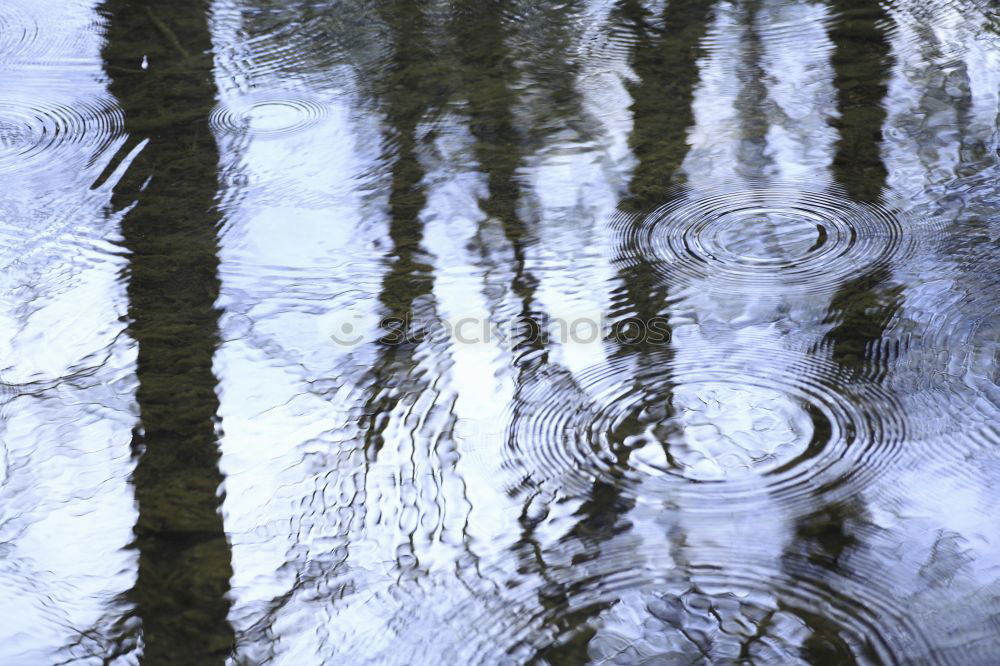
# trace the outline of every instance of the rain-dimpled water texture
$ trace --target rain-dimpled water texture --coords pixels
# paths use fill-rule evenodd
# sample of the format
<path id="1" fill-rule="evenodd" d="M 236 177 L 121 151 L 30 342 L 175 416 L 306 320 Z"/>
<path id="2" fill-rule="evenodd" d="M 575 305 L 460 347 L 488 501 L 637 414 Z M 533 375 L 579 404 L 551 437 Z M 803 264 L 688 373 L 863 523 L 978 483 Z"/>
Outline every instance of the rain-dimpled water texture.
<path id="1" fill-rule="evenodd" d="M 507 421 L 511 424 L 502 441 L 512 468 L 523 468 L 528 480 L 549 479 L 561 488 L 582 484 L 581 491 L 597 477 L 645 498 L 728 512 L 743 500 L 751 502 L 760 494 L 791 503 L 799 496 L 811 501 L 826 501 L 825 493 L 854 492 L 877 479 L 880 466 L 891 465 L 907 435 L 907 424 L 897 396 L 874 385 L 858 382 L 833 364 L 799 353 L 758 353 L 741 349 L 721 357 L 713 347 L 704 347 L 688 363 L 654 351 L 638 360 L 611 362 L 570 376 L 558 373 L 533 378 L 510 410 Z"/>
<path id="2" fill-rule="evenodd" d="M 1000 29 L 988 0 L 174 0 L 0 0 L 0 634 L 0 663 L 20 664 L 761 664 L 993 665 L 1000 661 L 1000 254 Z"/>

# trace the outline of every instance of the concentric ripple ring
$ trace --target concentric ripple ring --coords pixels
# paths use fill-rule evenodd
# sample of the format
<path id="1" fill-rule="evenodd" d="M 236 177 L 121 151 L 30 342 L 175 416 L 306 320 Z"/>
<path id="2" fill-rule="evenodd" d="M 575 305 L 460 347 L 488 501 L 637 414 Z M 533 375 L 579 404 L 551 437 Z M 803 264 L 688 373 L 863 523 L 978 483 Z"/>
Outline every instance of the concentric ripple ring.
<path id="1" fill-rule="evenodd" d="M 420 655 L 402 654 L 392 648 L 378 650 L 379 641 L 366 632 L 345 637 L 345 653 L 358 653 L 368 660 L 389 664 L 484 663 L 531 663 L 546 651 L 582 638 L 590 663 L 737 663 L 741 648 L 749 651 L 752 663 L 800 663 L 807 646 L 840 656 L 838 663 L 906 663 L 951 664 L 950 660 L 935 658 L 920 624 L 909 611 L 893 600 L 878 578 L 866 585 L 847 576 L 824 576 L 804 562 L 787 561 L 777 568 L 773 553 L 741 550 L 741 561 L 721 569 L 716 562 L 731 560 L 732 552 L 716 549 L 698 549 L 687 566 L 677 566 L 661 549 L 614 541 L 602 544 L 601 557 L 585 566 L 551 565 L 544 582 L 513 579 L 508 572 L 487 569 L 475 588 L 438 578 L 399 586 L 390 593 L 374 594 L 364 602 L 374 617 L 387 618 L 393 645 L 419 643 L 421 636 L 435 635 Z M 451 612 L 440 612 L 428 599 L 447 597 L 456 605 Z M 623 644 L 629 646 L 633 661 L 614 660 Z M 566 620 L 591 615 L 585 624 Z"/>
<path id="2" fill-rule="evenodd" d="M 996 284 L 977 293 L 960 289 L 950 291 L 929 302 L 914 305 L 913 310 L 921 309 L 922 313 L 911 312 L 922 326 L 904 334 L 896 347 L 886 382 L 902 399 L 908 412 L 922 415 L 912 434 L 915 440 L 934 443 L 939 453 L 944 449 L 952 449 L 963 455 L 971 448 L 994 448 L 1000 441 L 1000 301 L 997 297 Z"/>
<path id="3" fill-rule="evenodd" d="M 72 105 L 35 100 L 0 99 L 0 173 L 16 172 L 21 173 L 76 159 L 92 160 L 123 133 L 124 117 L 111 98 L 76 99 Z"/>
<path id="4" fill-rule="evenodd" d="M 683 502 L 686 509 L 731 510 L 736 502 L 749 502 L 768 495 L 789 501 L 813 501 L 822 494 L 836 494 L 849 481 L 854 491 L 870 482 L 895 458 L 909 428 L 897 397 L 875 384 L 854 380 L 835 364 L 799 352 L 742 350 L 723 356 L 707 348 L 680 361 L 664 351 L 644 357 L 638 366 L 620 358 L 573 375 L 557 371 L 541 375 L 526 386 L 507 414 L 504 441 L 505 466 L 530 485 L 553 483 L 568 491 L 585 493 L 596 478 L 621 486 L 624 493 L 643 498 Z"/>
<path id="5" fill-rule="evenodd" d="M 280 98 L 258 99 L 244 107 L 239 107 L 221 104 L 214 109 L 210 117 L 210 123 L 216 131 L 226 134 L 245 134 L 254 138 L 267 139 L 283 138 L 318 124 L 328 112 L 322 104 L 307 98 L 290 97 Z"/>
<path id="6" fill-rule="evenodd" d="M 6 0 L 0 6 L 0 62 L 4 62 L 29 51 L 38 36 L 38 25 L 34 17 L 19 7 L 17 2 Z"/>
<path id="7" fill-rule="evenodd" d="M 922 225 L 905 219 L 880 206 L 853 201 L 836 190 L 810 191 L 792 183 L 702 195 L 680 190 L 667 203 L 641 218 L 624 214 L 614 222 L 618 243 L 617 261 L 627 266 L 645 261 L 669 286 L 694 286 L 714 291 L 735 291 L 765 296 L 788 292 L 828 292 L 859 271 L 876 269 L 909 252 Z"/>

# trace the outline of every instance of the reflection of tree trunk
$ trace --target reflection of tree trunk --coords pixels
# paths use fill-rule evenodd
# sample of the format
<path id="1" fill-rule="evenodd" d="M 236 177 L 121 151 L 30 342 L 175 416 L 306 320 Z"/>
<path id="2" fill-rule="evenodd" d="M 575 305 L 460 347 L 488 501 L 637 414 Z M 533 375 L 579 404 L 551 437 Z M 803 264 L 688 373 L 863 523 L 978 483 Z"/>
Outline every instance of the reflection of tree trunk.
<path id="1" fill-rule="evenodd" d="M 620 519 L 634 507 L 634 500 L 622 496 L 619 488 L 612 484 L 599 480 L 593 484 L 588 498 L 576 513 L 578 521 L 561 542 L 573 541 L 587 545 L 587 550 L 574 556 L 573 566 L 582 566 L 600 557 L 600 544 L 627 530 L 631 526 Z M 549 607 L 557 605 L 563 608 L 577 607 L 574 611 L 557 615 L 552 627 L 561 635 L 567 637 L 563 642 L 546 646 L 538 651 L 537 657 L 549 664 L 580 664 L 588 662 L 588 646 L 597 629 L 591 624 L 595 618 L 612 605 L 612 601 L 598 601 L 580 607 L 572 602 L 576 591 L 573 586 L 562 583 L 547 586 L 541 598 L 543 605 Z M 544 564 L 544 553 L 539 553 L 538 559 Z M 533 533 L 534 525 L 530 525 L 529 533 Z"/>
<path id="2" fill-rule="evenodd" d="M 834 10 L 840 15 L 830 34 L 836 47 L 833 59 L 840 117 L 838 124 L 840 134 L 834 164 L 835 179 L 853 197 L 866 203 L 878 203 L 885 184 L 886 170 L 881 159 L 881 142 L 888 61 L 888 46 L 885 33 L 887 18 L 878 0 L 834 0 Z M 825 319 L 834 325 L 826 334 L 823 341 L 830 349 L 832 359 L 858 380 L 877 380 L 880 372 L 871 366 L 870 353 L 882 338 L 900 301 L 901 293 L 899 287 L 889 287 L 890 268 L 878 266 L 842 284 L 832 298 Z M 843 535 L 843 506 L 823 508 L 799 521 L 797 547 L 839 554 L 847 542 L 839 542 L 837 535 Z M 822 440 L 829 436 L 829 424 L 819 414 L 814 414 L 814 421 L 824 424 Z"/>
<path id="3" fill-rule="evenodd" d="M 639 80 L 629 86 L 633 101 L 634 124 L 630 144 L 638 162 L 631 181 L 629 197 L 620 205 L 624 211 L 642 214 L 666 200 L 688 148 L 687 135 L 694 119 L 691 104 L 698 77 L 697 60 L 699 43 L 705 32 L 713 3 L 696 0 L 667 2 L 662 19 L 663 28 L 654 26 L 645 8 L 634 0 L 622 0 L 614 14 L 629 26 L 635 38 L 631 65 Z M 635 506 L 635 501 L 622 495 L 617 483 L 601 480 L 594 482 L 590 495 L 577 512 L 578 521 L 565 538 L 586 544 L 588 549 L 574 558 L 575 565 L 600 558 L 600 545 L 629 528 L 622 518 Z M 646 324 L 662 314 L 668 299 L 669 290 L 659 282 L 650 266 L 641 260 L 620 272 L 620 288 L 612 296 L 612 316 L 616 321 L 636 318 Z M 558 633 L 568 638 L 563 642 L 541 650 L 537 656 L 548 664 L 583 663 L 588 660 L 588 645 L 594 633 L 593 620 L 611 604 L 598 601 L 559 617 Z M 615 354 L 624 355 L 652 351 L 649 344 L 627 342 L 635 330 L 616 327 L 615 336 L 621 344 Z M 575 589 L 557 585 L 542 602 L 570 606 Z M 618 444 L 642 428 L 628 418 L 612 434 Z M 619 447 L 617 469 L 627 469 L 630 450 Z M 669 345 L 669 331 L 667 343 L 658 345 L 658 362 L 666 362 Z M 672 396 L 668 393 L 656 397 L 668 405 Z"/>
<path id="4" fill-rule="evenodd" d="M 468 0 L 457 10 L 452 28 L 455 34 L 458 96 L 467 102 L 470 130 L 474 138 L 473 153 L 486 179 L 488 195 L 478 203 L 483 212 L 498 223 L 512 254 L 510 291 L 514 294 L 517 320 L 510 323 L 510 344 L 515 376 L 512 419 L 515 423 L 523 412 L 534 408 L 523 399 L 523 390 L 549 359 L 541 320 L 534 306 L 537 282 L 526 266 L 526 244 L 528 229 L 518 209 L 523 194 L 516 170 L 524 163 L 525 138 L 515 128 L 514 110 L 517 100 L 513 78 L 516 74 L 506 42 L 508 29 L 503 20 L 502 0 Z M 545 571 L 546 565 L 534 536 L 535 523 L 522 518 L 522 536 L 517 550 L 522 557 L 521 569 Z M 490 314 L 496 323 L 503 315 L 495 308 Z"/>
<path id="5" fill-rule="evenodd" d="M 692 105 L 694 89 L 698 81 L 699 44 L 706 30 L 713 3 L 700 0 L 682 0 L 667 3 L 662 17 L 663 27 L 656 27 L 645 7 L 636 0 L 622 0 L 615 12 L 635 35 L 631 64 L 638 80 L 629 86 L 633 101 L 631 108 L 634 118 L 630 146 L 638 162 L 631 180 L 629 197 L 621 204 L 626 211 L 643 214 L 655 206 L 664 203 L 679 175 L 679 169 L 688 150 L 688 132 L 694 121 Z M 612 319 L 632 316 L 646 323 L 660 314 L 668 299 L 668 289 L 661 284 L 655 272 L 640 257 L 636 264 L 621 272 L 621 287 L 612 297 Z M 631 345 L 622 350 L 631 352 Z"/>
<path id="6" fill-rule="evenodd" d="M 884 368 L 878 367 L 875 360 L 882 357 L 875 348 L 881 341 L 902 299 L 902 288 L 898 285 L 889 285 L 890 276 L 888 267 L 881 267 L 864 273 L 855 279 L 845 282 L 834 295 L 827 310 L 826 322 L 835 324 L 825 335 L 824 342 L 829 345 L 832 360 L 858 378 L 870 381 L 879 381 L 884 373 Z"/>
<path id="7" fill-rule="evenodd" d="M 424 385 L 416 385 L 414 349 L 421 333 L 419 326 L 414 326 L 415 304 L 431 296 L 433 287 L 432 269 L 422 248 L 423 228 L 420 216 L 427 199 L 423 181 L 425 173 L 419 158 L 419 125 L 435 107 L 433 92 L 439 85 L 431 76 L 430 64 L 435 57 L 426 39 L 426 23 L 420 3 L 403 0 L 382 2 L 383 18 L 391 30 L 394 52 L 384 79 L 376 82 L 375 94 L 384 111 L 392 148 L 389 205 L 389 246 L 387 254 L 393 262 L 382 283 L 379 298 L 386 328 L 380 353 L 365 381 L 373 391 L 365 410 L 368 458 L 376 456 L 383 446 L 383 434 L 388 422 L 388 416 L 401 399 L 411 398 L 425 389 Z"/>
<path id="8" fill-rule="evenodd" d="M 764 178 L 773 159 L 767 154 L 767 135 L 771 125 L 767 116 L 768 92 L 765 82 L 766 76 L 762 63 L 764 48 L 757 26 L 758 2 L 750 0 L 741 9 L 743 21 L 742 47 L 737 72 L 739 87 L 734 106 L 739 117 L 740 139 L 737 155 L 737 173 L 743 177 L 754 180 Z"/>
<path id="9" fill-rule="evenodd" d="M 692 103 L 694 91 L 699 75 L 697 61 L 700 54 L 700 42 L 706 31 L 708 21 L 714 3 L 706 0 L 678 0 L 665 3 L 662 28 L 655 26 L 646 8 L 637 0 L 621 0 L 616 13 L 629 27 L 636 37 L 631 63 L 638 80 L 628 85 L 633 99 L 631 110 L 635 120 L 629 144 L 638 163 L 630 183 L 630 196 L 626 204 L 629 209 L 640 210 L 663 203 L 670 187 L 678 179 L 680 167 L 688 150 L 688 133 L 694 122 Z"/>
<path id="10" fill-rule="evenodd" d="M 835 75 L 834 83 L 840 117 L 835 123 L 839 133 L 834 169 L 836 180 L 857 200 L 871 202 L 878 201 L 887 173 L 881 158 L 882 131 L 886 115 L 884 103 L 889 62 L 889 45 L 886 32 L 890 20 L 879 0 L 831 0 L 831 8 L 837 16 L 830 35 L 835 45 L 833 60 Z"/>
<path id="11" fill-rule="evenodd" d="M 114 193 L 113 204 L 119 209 L 135 204 L 124 218 L 122 231 L 130 259 L 128 271 L 129 333 L 138 344 L 138 400 L 141 424 L 132 439 L 137 460 L 133 480 L 138 516 L 135 532 L 139 559 L 138 578 L 128 596 L 142 625 L 143 661 L 150 664 L 222 662 L 233 644 L 233 632 L 227 621 L 231 557 L 220 513 L 221 502 L 216 423 L 218 405 L 212 363 L 217 344 L 217 311 L 214 305 L 219 293 L 216 195 L 219 152 L 206 119 L 215 103 L 207 0 L 180 0 L 170 3 L 106 0 L 102 8 L 110 18 L 104 57 L 112 91 L 124 111 L 131 141 L 149 140 Z"/>
<path id="12" fill-rule="evenodd" d="M 385 435 L 393 413 L 403 407 L 408 415 L 406 422 L 413 431 L 408 458 L 412 464 L 400 470 L 404 487 L 409 486 L 417 498 L 417 461 L 435 454 L 433 439 L 426 451 L 419 449 L 425 442 L 414 407 L 421 408 L 421 397 L 436 389 L 426 374 L 418 371 L 417 347 L 425 342 L 424 333 L 436 334 L 420 324 L 434 320 L 433 268 L 423 247 L 424 227 L 421 216 L 427 201 L 425 170 L 420 158 L 422 124 L 432 122 L 434 114 L 440 111 L 443 90 L 432 74 L 437 57 L 430 41 L 425 2 L 409 0 L 387 0 L 378 4 L 381 20 L 388 26 L 393 52 L 383 73 L 374 80 L 372 94 L 385 116 L 390 178 L 387 256 L 392 265 L 383 277 L 379 297 L 384 332 L 375 362 L 361 382 L 368 392 L 361 424 L 365 431 L 365 479 L 360 482 L 366 488 L 370 463 L 376 459 L 386 443 Z M 396 547 L 396 563 L 403 568 L 407 560 L 416 562 L 413 531 Z M 437 394 L 428 404 L 437 405 Z M 404 478 L 407 468 L 411 478 Z"/>
<path id="13" fill-rule="evenodd" d="M 881 158 L 882 126 L 886 116 L 884 106 L 889 48 L 885 33 L 888 19 L 878 0 L 832 0 L 837 20 L 830 33 L 835 45 L 833 61 L 840 119 L 837 123 L 839 137 L 833 168 L 836 181 L 851 197 L 866 203 L 879 203 L 887 174 Z M 825 319 L 835 325 L 826 333 L 823 343 L 829 347 L 832 360 L 849 373 L 853 381 L 878 381 L 882 373 L 872 363 L 872 347 L 880 342 L 900 302 L 902 292 L 898 286 L 890 286 L 891 267 L 877 266 L 842 284 L 832 298 Z M 806 567 L 835 570 L 841 566 L 841 556 L 860 545 L 853 527 L 867 519 L 865 505 L 858 497 L 850 501 L 830 503 L 796 519 L 795 537 L 787 546 L 782 557 L 790 576 Z M 851 658 L 831 621 L 800 609 L 787 609 L 798 614 L 813 630 L 803 646 L 802 657 L 813 663 L 843 663 Z M 814 415 L 824 426 L 822 440 L 830 436 L 827 419 Z"/>
<path id="14" fill-rule="evenodd" d="M 457 46 L 460 50 L 458 57 L 460 95 L 468 102 L 470 129 L 475 140 L 474 154 L 487 180 L 488 195 L 480 204 L 484 213 L 499 222 L 504 236 L 513 251 L 513 276 L 511 289 L 519 303 L 518 321 L 513 323 L 512 350 L 516 360 L 526 356 L 534 367 L 544 362 L 545 346 L 534 323 L 539 323 L 533 308 L 537 281 L 526 268 L 525 242 L 529 231 L 518 210 L 522 194 L 516 171 L 524 162 L 523 147 L 525 141 L 516 128 L 513 109 L 516 103 L 513 77 L 515 72 L 505 40 L 506 29 L 503 23 L 503 3 L 499 0 L 476 0 L 466 3 L 456 14 L 455 28 Z"/>
<path id="15" fill-rule="evenodd" d="M 546 362 L 546 347 L 534 324 L 538 322 L 533 308 L 537 282 L 527 269 L 525 241 L 529 231 L 518 210 L 522 194 L 516 171 L 523 163 L 524 139 L 515 128 L 514 109 L 517 101 L 512 79 L 515 72 L 505 40 L 507 29 L 503 20 L 503 7 L 500 0 L 468 0 L 456 12 L 452 28 L 455 34 L 457 75 L 456 80 L 457 95 L 467 103 L 470 129 L 474 139 L 473 153 L 487 181 L 487 196 L 478 203 L 485 214 L 498 222 L 504 238 L 511 248 L 513 261 L 511 290 L 517 300 L 517 322 L 512 322 L 510 342 L 516 380 L 513 400 L 515 421 L 523 406 L 522 391 L 531 374 Z M 525 528 L 522 542 L 534 553 L 533 524 Z M 495 320 L 501 316 L 496 310 L 490 313 Z"/>
<path id="16" fill-rule="evenodd" d="M 855 200 L 878 204 L 888 173 L 881 159 L 882 128 L 886 115 L 884 104 L 889 63 L 889 47 L 886 34 L 889 19 L 878 0 L 833 0 L 833 9 L 839 16 L 830 33 L 835 45 L 833 61 L 840 119 L 837 124 L 840 135 L 834 160 L 835 179 Z M 887 287 L 889 268 L 878 266 L 843 284 L 832 299 L 826 321 L 837 324 L 827 333 L 825 342 L 832 346 L 832 359 L 854 371 L 868 373 L 872 370 L 866 367 L 871 346 L 878 343 L 899 304 L 900 289 Z"/>
<path id="17" fill-rule="evenodd" d="M 547 362 L 547 345 L 542 334 L 545 325 L 535 308 L 537 281 L 526 266 L 526 243 L 529 233 L 518 207 L 522 199 L 522 189 L 516 172 L 524 163 L 525 138 L 516 130 L 514 113 L 517 97 L 512 79 L 514 72 L 507 47 L 502 2 L 473 0 L 460 10 L 454 26 L 459 53 L 458 58 L 460 96 L 467 101 L 471 133 L 475 139 L 474 154 L 487 180 L 488 195 L 480 204 L 484 213 L 498 222 L 513 255 L 511 291 L 516 299 L 518 321 L 514 323 L 511 342 L 516 376 L 513 420 L 517 420 L 522 410 L 529 412 L 537 406 L 524 403 L 521 392 Z M 548 578 L 548 566 L 535 534 L 537 522 L 522 515 L 522 535 L 516 549 L 521 558 L 520 571 L 538 571 L 543 578 Z M 550 591 L 539 596 L 542 607 L 565 606 L 568 592 L 555 584 Z M 573 91 L 574 69 L 568 65 L 557 86 L 559 90 Z M 572 107 L 577 101 L 561 98 L 561 107 Z M 560 617 L 559 622 L 576 626 L 575 618 Z M 571 58 L 563 57 L 560 62 L 570 63 Z M 574 386 L 572 378 L 567 377 L 569 386 Z M 549 658 L 550 654 L 538 654 L 542 658 Z M 526 497 L 526 507 L 533 497 Z"/>
<path id="18" fill-rule="evenodd" d="M 680 166 L 689 147 L 687 137 L 694 120 L 692 105 L 694 89 L 698 81 L 699 44 L 707 29 L 712 3 L 699 0 L 681 0 L 666 3 L 662 18 L 662 28 L 655 26 L 645 7 L 635 0 L 622 0 L 615 13 L 630 27 L 635 36 L 632 66 L 639 80 L 630 85 L 634 123 L 630 144 L 638 161 L 630 185 L 630 196 L 621 204 L 624 210 L 643 215 L 670 196 L 670 186 L 677 181 Z M 630 336 L 648 328 L 654 320 L 664 316 L 669 297 L 669 286 L 662 284 L 656 273 L 642 256 L 637 258 L 620 272 L 620 287 L 612 296 L 611 318 L 619 323 L 634 320 L 632 327 L 615 326 L 614 336 L 621 344 L 615 353 L 621 355 L 652 350 L 644 337 L 632 344 Z M 666 363 L 671 353 L 670 332 L 668 328 L 665 341 L 655 342 L 660 362 Z M 626 422 L 614 438 L 621 441 L 630 434 Z M 656 398 L 669 406 L 672 395 L 667 393 Z"/>

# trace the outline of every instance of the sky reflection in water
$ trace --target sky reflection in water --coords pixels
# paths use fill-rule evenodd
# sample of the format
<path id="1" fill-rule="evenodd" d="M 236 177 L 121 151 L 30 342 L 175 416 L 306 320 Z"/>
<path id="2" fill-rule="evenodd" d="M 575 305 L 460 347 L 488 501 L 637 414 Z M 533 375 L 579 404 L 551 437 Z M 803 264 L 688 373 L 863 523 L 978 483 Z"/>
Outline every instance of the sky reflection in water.
<path id="1" fill-rule="evenodd" d="M 995 8 L 981 0 L 784 0 L 360 1 L 181 0 L 175 3 L 5 0 L 0 7 L 0 178 L 0 444 L 0 599 L 5 610 L 0 650 L 3 663 L 197 663 L 994 664 L 1000 651 L 1000 528 L 994 509 L 1000 484 L 1000 287 L 996 249 L 1000 235 L 1000 35 Z"/>

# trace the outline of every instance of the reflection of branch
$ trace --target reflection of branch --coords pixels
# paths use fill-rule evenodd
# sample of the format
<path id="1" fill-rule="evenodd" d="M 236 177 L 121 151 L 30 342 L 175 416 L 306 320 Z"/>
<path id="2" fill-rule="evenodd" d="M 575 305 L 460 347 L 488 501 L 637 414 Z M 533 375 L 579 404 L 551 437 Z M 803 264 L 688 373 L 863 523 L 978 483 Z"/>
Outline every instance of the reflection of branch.
<path id="1" fill-rule="evenodd" d="M 769 123 L 765 113 L 769 95 L 765 82 L 767 75 L 762 64 L 764 48 L 757 22 L 759 8 L 757 2 L 748 2 L 742 14 L 744 21 L 741 43 L 743 49 L 741 66 L 737 67 L 738 88 L 734 106 L 739 118 L 740 140 L 737 145 L 736 171 L 749 178 L 759 178 L 764 176 L 773 160 L 767 151 L 767 138 Z"/>
<path id="2" fill-rule="evenodd" d="M 150 19 L 161 33 L 167 38 L 184 59 L 190 58 L 190 54 L 186 51 L 172 30 L 161 20 L 155 15 L 151 7 L 146 6 L 145 10 Z"/>

